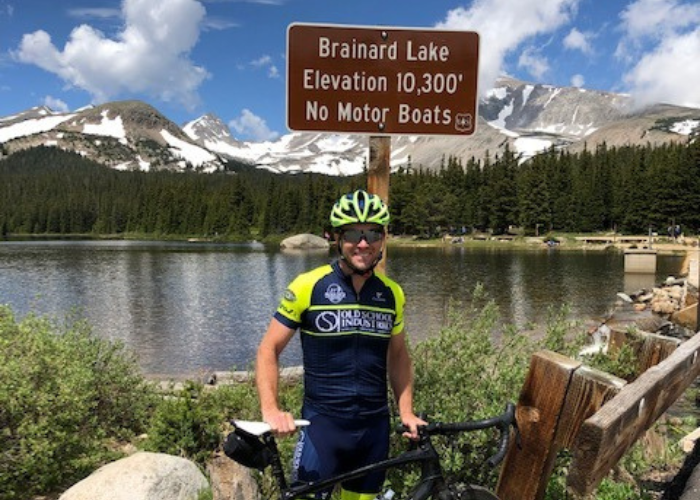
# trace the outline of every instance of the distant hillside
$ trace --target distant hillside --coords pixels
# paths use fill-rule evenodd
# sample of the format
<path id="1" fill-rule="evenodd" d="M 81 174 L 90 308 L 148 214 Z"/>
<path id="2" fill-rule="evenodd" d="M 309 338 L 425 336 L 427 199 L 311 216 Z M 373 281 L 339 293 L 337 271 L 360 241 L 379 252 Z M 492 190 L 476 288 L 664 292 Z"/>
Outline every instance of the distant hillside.
<path id="1" fill-rule="evenodd" d="M 241 170 L 244 166 L 280 173 L 314 172 L 337 176 L 361 174 L 367 163 L 368 137 L 327 133 L 290 133 L 273 142 L 248 142 L 237 140 L 223 121 L 212 112 L 179 127 L 147 103 L 134 101 L 108 103 L 67 113 L 57 113 L 43 106 L 0 119 L 0 156 L 45 144 L 76 152 L 115 169 L 151 171 L 159 170 L 208 172 Z M 605 143 L 610 146 L 658 144 L 682 142 L 700 129 L 700 109 L 661 105 L 642 110 L 634 110 L 629 96 L 577 88 L 535 84 L 504 78 L 480 101 L 477 131 L 473 136 L 397 136 L 392 138 L 391 165 L 394 170 L 403 167 L 438 169 L 450 156 L 466 163 L 470 159 L 482 160 L 488 155 L 491 159 L 502 156 L 507 147 L 522 162 L 547 149 L 578 151 Z"/>

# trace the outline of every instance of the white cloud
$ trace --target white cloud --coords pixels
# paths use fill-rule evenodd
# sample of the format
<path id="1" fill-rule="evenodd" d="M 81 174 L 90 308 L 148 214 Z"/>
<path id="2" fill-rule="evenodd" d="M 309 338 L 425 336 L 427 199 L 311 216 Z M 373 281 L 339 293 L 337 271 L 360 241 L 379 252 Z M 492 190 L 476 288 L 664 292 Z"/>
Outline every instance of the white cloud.
<path id="1" fill-rule="evenodd" d="M 73 8 L 68 10 L 69 15 L 76 18 L 93 18 L 106 19 L 117 18 L 121 15 L 121 11 L 119 9 L 111 8 Z"/>
<path id="2" fill-rule="evenodd" d="M 590 42 L 592 35 L 591 33 L 584 33 L 575 28 L 574 27 L 563 40 L 563 44 L 565 48 L 573 50 L 579 50 L 585 54 L 590 54 L 593 52 Z"/>
<path id="3" fill-rule="evenodd" d="M 67 104 L 63 101 L 61 99 L 55 98 L 51 96 L 46 96 L 44 99 L 44 105 L 45 105 L 54 111 L 63 112 L 68 112 L 69 108 Z"/>
<path id="4" fill-rule="evenodd" d="M 515 51 L 525 42 L 536 36 L 554 32 L 569 21 L 575 13 L 580 0 L 523 0 L 516 2 L 509 0 L 475 0 L 469 9 L 459 8 L 449 11 L 445 20 L 437 25 L 438 28 L 471 30 L 479 32 L 481 38 L 479 59 L 480 63 L 479 69 L 480 75 L 479 87 L 483 93 L 490 89 L 498 76 L 506 72 L 504 60 L 508 54 Z"/>
<path id="5" fill-rule="evenodd" d="M 250 139 L 256 141 L 267 141 L 275 140 L 280 134 L 269 129 L 264 119 L 254 114 L 249 109 L 243 109 L 241 116 L 230 121 L 229 125 L 239 136 L 239 138 Z"/>
<path id="6" fill-rule="evenodd" d="M 0 4 L 0 17 L 4 15 L 8 17 L 12 17 L 14 13 L 14 7 L 13 5 L 8 3 L 8 4 L 2 3 L 4 4 Z"/>
<path id="7" fill-rule="evenodd" d="M 577 74 L 571 77 L 571 85 L 575 87 L 580 88 L 584 87 L 585 83 L 585 79 L 583 75 L 579 74 Z"/>
<path id="8" fill-rule="evenodd" d="M 271 63 L 272 61 L 271 57 L 268 55 L 264 55 L 259 58 L 250 62 L 251 65 L 255 67 L 263 67 Z"/>
<path id="9" fill-rule="evenodd" d="M 629 4 L 620 16 L 623 34 L 616 51 L 616 56 L 631 67 L 623 77 L 629 92 L 642 105 L 660 102 L 696 107 L 700 107 L 700 88 L 697 84 L 700 79 L 700 66 L 697 61 L 700 48 L 700 4 L 696 2 L 683 2 L 679 0 L 638 0 Z"/>
<path id="10" fill-rule="evenodd" d="M 697 25 L 700 20 L 700 5 L 694 2 L 684 4 L 676 0 L 639 0 L 630 3 L 620 15 L 622 22 L 622 26 L 627 36 L 632 39 L 639 39 L 644 37 L 663 38 L 670 33 L 675 33 L 685 28 Z"/>
<path id="11" fill-rule="evenodd" d="M 700 28 L 687 34 L 665 39 L 652 51 L 645 54 L 630 72 L 625 75 L 625 82 L 630 86 L 630 92 L 640 104 L 649 104 L 657 102 L 664 102 L 683 106 L 700 107 L 700 65 L 697 58 L 700 53 Z"/>
<path id="12" fill-rule="evenodd" d="M 207 17 L 202 28 L 206 31 L 220 31 L 228 29 L 240 27 L 240 24 L 230 20 L 222 18 L 216 17 Z"/>
<path id="13" fill-rule="evenodd" d="M 113 39 L 108 38 L 101 32 L 85 24 L 74 29 L 64 47 L 60 49 L 53 43 L 49 34 L 42 30 L 24 35 L 18 50 L 14 52 L 15 58 L 22 62 L 35 65 L 58 76 L 71 86 L 80 88 L 90 93 L 94 102 L 103 102 L 124 94 L 144 93 L 166 102 L 176 101 L 192 110 L 199 101 L 197 90 L 200 84 L 209 76 L 205 69 L 194 65 L 189 58 L 189 53 L 198 41 L 200 28 L 205 16 L 205 8 L 195 0 L 125 0 L 122 4 L 123 30 Z"/>
<path id="14" fill-rule="evenodd" d="M 264 55 L 259 58 L 250 62 L 250 65 L 255 68 L 268 68 L 268 77 L 273 78 L 279 78 L 279 71 L 277 67 L 273 63 L 272 57 L 268 55 Z"/>
<path id="15" fill-rule="evenodd" d="M 518 67 L 524 67 L 536 80 L 542 80 L 545 75 L 549 72 L 550 67 L 547 58 L 542 55 L 534 47 L 527 47 L 521 54 L 518 61 Z"/>

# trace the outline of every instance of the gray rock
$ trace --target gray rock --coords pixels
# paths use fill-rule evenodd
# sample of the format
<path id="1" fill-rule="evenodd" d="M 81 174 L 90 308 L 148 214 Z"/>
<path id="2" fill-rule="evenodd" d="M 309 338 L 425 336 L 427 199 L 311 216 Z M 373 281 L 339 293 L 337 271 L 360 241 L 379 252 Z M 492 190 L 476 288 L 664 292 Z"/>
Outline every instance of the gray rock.
<path id="1" fill-rule="evenodd" d="M 284 239 L 279 246 L 284 249 L 328 249 L 330 245 L 326 239 L 312 234 L 300 234 Z"/>
<path id="2" fill-rule="evenodd" d="M 165 454 L 144 452 L 139 452 L 131 456 L 105 465 L 66 491 L 58 500 L 197 500 L 199 492 L 209 487 L 207 479 L 194 463 L 186 459 Z"/>
<path id="3" fill-rule="evenodd" d="M 224 455 L 220 455 L 211 460 L 208 464 L 207 468 L 212 484 L 213 500 L 260 500 L 260 495 L 259 489 L 251 470 L 243 466 L 230 459 Z"/>

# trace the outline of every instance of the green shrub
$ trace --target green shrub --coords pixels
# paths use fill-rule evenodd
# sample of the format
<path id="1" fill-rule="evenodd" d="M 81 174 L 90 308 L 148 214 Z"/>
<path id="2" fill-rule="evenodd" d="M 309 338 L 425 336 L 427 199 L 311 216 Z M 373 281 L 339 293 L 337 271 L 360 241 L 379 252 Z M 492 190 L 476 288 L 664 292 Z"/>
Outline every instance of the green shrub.
<path id="1" fill-rule="evenodd" d="M 0 482 L 3 486 L 2 497 L 10 499 L 46 492 L 86 476 L 98 465 L 113 454 L 107 446 L 108 441 L 127 439 L 142 431 L 152 400 L 152 392 L 140 374 L 134 358 L 127 353 L 121 344 L 110 343 L 93 336 L 86 322 L 69 317 L 62 323 L 31 315 L 18 322 L 9 306 L 0 306 L 0 458 Z"/>
<path id="2" fill-rule="evenodd" d="M 213 398 L 203 391 L 203 385 L 189 381 L 183 389 L 163 398 L 154 411 L 148 432 L 148 438 L 144 445 L 147 450 L 160 452 L 192 459 L 199 463 L 204 463 L 211 454 L 217 447 L 220 441 L 222 412 L 213 402 Z"/>
<path id="3" fill-rule="evenodd" d="M 487 298 L 481 286 L 477 286 L 469 310 L 459 311 L 451 306 L 447 324 L 437 335 L 419 343 L 412 350 L 415 374 L 414 405 L 416 411 L 426 411 L 430 421 L 452 422 L 490 417 L 502 412 L 507 402 L 516 402 L 529 366 L 531 354 L 538 349 L 563 345 L 565 338 L 571 337 L 573 324 L 565 321 L 566 309 L 552 312 L 545 327 L 546 333 L 539 342 L 511 327 L 503 327 L 497 323 L 499 315 L 496 304 Z M 487 458 L 496 452 L 497 431 L 485 431 L 435 439 L 436 446 L 443 460 L 446 476 L 462 482 L 495 486 L 497 473 L 485 464 Z M 389 480 L 396 493 L 404 494 L 407 487 L 414 484 L 419 474 L 418 470 L 407 473 L 403 471 L 390 471 Z M 399 437 L 393 437 L 393 454 L 406 449 L 406 442 Z"/>

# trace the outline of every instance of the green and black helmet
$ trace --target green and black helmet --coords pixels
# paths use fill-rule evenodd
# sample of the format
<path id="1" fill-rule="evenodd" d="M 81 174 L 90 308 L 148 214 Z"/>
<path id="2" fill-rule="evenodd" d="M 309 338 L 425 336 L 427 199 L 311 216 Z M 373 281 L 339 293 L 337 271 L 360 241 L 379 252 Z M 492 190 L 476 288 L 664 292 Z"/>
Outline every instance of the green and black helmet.
<path id="1" fill-rule="evenodd" d="M 389 211 L 387 206 L 378 195 L 370 194 L 363 190 L 358 190 L 352 193 L 349 193 L 341 197 L 335 204 L 332 209 L 330 216 L 331 225 L 335 228 L 340 228 L 347 225 L 360 223 L 373 224 L 377 224 L 383 226 L 387 226 L 390 219 Z"/>

